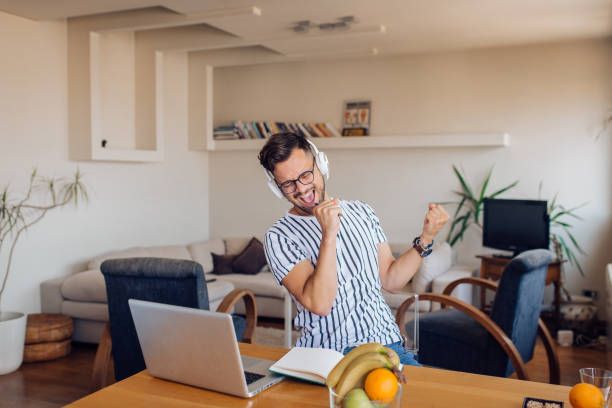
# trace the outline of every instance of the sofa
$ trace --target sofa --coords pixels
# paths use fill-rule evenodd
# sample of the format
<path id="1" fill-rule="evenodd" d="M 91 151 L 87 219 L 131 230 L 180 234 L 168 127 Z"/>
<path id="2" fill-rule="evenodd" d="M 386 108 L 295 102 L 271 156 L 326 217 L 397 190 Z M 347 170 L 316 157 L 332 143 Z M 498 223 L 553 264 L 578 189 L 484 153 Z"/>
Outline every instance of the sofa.
<path id="1" fill-rule="evenodd" d="M 103 276 L 100 271 L 100 264 L 107 259 L 138 257 L 151 257 L 189 259 L 201 264 L 205 272 L 211 310 L 216 310 L 224 296 L 234 289 L 248 289 L 255 293 L 259 317 L 282 318 L 285 323 L 285 345 L 291 346 L 291 321 L 296 312 L 295 307 L 287 291 L 275 283 L 272 274 L 265 265 L 259 273 L 253 275 L 235 274 L 217 275 L 213 273 L 213 262 L 211 253 L 231 255 L 241 253 L 252 238 L 227 238 L 225 239 L 212 239 L 185 245 L 158 246 L 152 247 L 134 247 L 106 253 L 89 260 L 86 270 L 69 276 L 44 281 L 41 285 L 41 307 L 43 313 L 60 313 L 71 316 L 74 322 L 73 340 L 90 343 L 97 343 L 101 336 L 104 324 L 108 319 L 106 290 Z M 433 252 L 425 261 L 411 282 L 399 293 L 382 293 L 393 313 L 410 294 L 431 291 L 439 293 L 452 281 L 473 274 L 470 268 L 453 265 L 453 253 L 447 242 L 435 246 Z M 471 288 L 467 285 L 459 285 L 452 295 L 470 303 L 472 299 Z M 419 302 L 419 312 L 427 312 L 438 309 L 439 305 L 426 302 Z M 407 248 L 408 244 L 391 244 L 392 251 L 396 256 Z M 240 301 L 236 308 L 235 313 L 244 313 L 244 306 Z"/>

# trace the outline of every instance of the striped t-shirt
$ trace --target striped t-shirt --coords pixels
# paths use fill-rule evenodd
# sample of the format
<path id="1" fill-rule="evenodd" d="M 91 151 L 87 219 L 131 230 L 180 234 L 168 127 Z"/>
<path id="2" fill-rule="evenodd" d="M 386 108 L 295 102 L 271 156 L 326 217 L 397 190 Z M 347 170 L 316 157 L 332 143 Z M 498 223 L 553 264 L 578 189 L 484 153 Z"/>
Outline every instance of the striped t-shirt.
<path id="1" fill-rule="evenodd" d="M 302 331 L 296 345 L 304 347 L 330 348 L 341 352 L 347 347 L 369 342 L 388 344 L 401 341 L 401 335 L 390 310 L 382 295 L 378 263 L 378 244 L 386 241 L 386 237 L 382 229 L 378 218 L 371 207 L 361 201 L 340 201 L 342 212 L 336 247 L 337 252 L 336 261 L 338 288 L 331 312 L 328 316 L 320 316 L 309 311 L 294 298 L 297 309 L 297 315 L 294 320 L 294 325 Z M 267 261 L 278 284 L 300 262 L 306 259 L 316 266 L 320 247 L 322 230 L 315 216 L 300 216 L 288 213 L 275 223 L 266 233 L 264 245 Z"/>

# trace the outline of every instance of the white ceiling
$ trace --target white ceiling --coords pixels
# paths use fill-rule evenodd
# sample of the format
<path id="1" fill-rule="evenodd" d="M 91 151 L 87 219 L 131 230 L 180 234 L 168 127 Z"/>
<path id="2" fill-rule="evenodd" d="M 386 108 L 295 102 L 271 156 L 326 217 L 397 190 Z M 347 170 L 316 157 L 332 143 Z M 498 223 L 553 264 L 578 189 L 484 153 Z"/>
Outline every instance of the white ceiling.
<path id="1" fill-rule="evenodd" d="M 422 52 L 556 41 L 612 36 L 612 0 L 303 0 L 0 0 L 0 10 L 35 20 L 49 20 L 161 6 L 180 14 L 196 14 L 229 8 L 256 6 L 262 11 L 261 16 L 243 15 L 211 19 L 205 22 L 213 27 L 235 35 L 246 41 L 254 41 L 285 54 L 319 54 L 329 52 L 370 52 L 374 47 L 381 53 Z M 288 28 L 299 20 L 310 20 L 316 23 L 328 22 L 345 15 L 354 15 L 357 21 L 352 30 L 332 35 L 295 34 Z M 387 29 L 384 34 L 380 32 L 381 25 Z"/>

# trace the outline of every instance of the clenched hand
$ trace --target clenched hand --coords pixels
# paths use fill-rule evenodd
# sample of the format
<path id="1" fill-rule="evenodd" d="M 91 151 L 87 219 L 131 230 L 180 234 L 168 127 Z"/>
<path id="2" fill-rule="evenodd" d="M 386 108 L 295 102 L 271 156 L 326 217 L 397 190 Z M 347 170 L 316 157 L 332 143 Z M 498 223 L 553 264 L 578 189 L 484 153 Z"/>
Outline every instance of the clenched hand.
<path id="1" fill-rule="evenodd" d="M 447 222 L 449 218 L 449 216 L 445 209 L 440 204 L 430 203 L 425 218 L 423 226 L 423 230 L 421 238 L 426 243 L 430 243 Z"/>
<path id="2" fill-rule="evenodd" d="M 336 237 L 339 231 L 340 223 L 341 210 L 338 199 L 326 199 L 314 208 L 313 212 L 321 227 L 322 231 L 322 237 L 327 239 Z"/>

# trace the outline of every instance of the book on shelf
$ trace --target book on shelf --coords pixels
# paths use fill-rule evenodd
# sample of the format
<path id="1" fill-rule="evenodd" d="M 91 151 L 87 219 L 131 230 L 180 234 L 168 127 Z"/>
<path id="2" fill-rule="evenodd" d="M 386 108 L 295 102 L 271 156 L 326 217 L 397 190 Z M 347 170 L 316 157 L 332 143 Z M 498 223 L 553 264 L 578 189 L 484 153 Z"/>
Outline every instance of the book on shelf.
<path id="1" fill-rule="evenodd" d="M 324 385 L 328 374 L 339 361 L 344 357 L 342 353 L 332 349 L 314 348 L 294 347 L 268 369 L 275 373 L 315 383 Z"/>
<path id="2" fill-rule="evenodd" d="M 276 133 L 285 132 L 292 132 L 308 138 L 340 137 L 340 133 L 329 122 L 309 123 L 306 122 L 298 123 L 275 121 L 247 121 L 237 120 L 228 125 L 223 125 L 215 127 L 213 131 L 213 139 L 218 140 L 249 139 L 267 139 Z"/>
<path id="3" fill-rule="evenodd" d="M 310 133 L 306 128 L 305 124 L 301 123 L 298 123 L 298 128 L 301 132 L 302 135 L 308 138 L 312 138 L 313 137 Z"/>
<path id="4" fill-rule="evenodd" d="M 239 137 L 233 125 L 225 125 L 216 127 L 213 131 L 213 138 L 216 140 L 231 140 L 238 139 Z"/>
<path id="5" fill-rule="evenodd" d="M 324 124 L 333 137 L 341 137 L 341 135 L 339 131 L 328 122 Z"/>
<path id="6" fill-rule="evenodd" d="M 265 137 L 261 131 L 257 123 L 255 121 L 251 123 L 251 124 L 257 136 L 257 138 L 261 139 L 265 139 Z"/>

